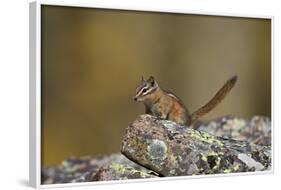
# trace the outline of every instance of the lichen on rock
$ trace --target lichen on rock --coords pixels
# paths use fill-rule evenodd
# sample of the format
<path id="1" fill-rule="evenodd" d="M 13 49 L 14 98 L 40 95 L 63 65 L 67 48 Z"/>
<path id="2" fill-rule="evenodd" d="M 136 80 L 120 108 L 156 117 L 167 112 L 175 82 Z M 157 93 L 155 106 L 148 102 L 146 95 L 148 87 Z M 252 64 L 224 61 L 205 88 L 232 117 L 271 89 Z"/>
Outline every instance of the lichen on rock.
<path id="1" fill-rule="evenodd" d="M 213 135 L 218 136 L 225 138 L 243 141 L 247 141 L 253 143 L 265 146 L 271 146 L 271 122 L 270 118 L 262 116 L 255 116 L 249 119 L 242 118 L 230 116 L 224 116 L 215 120 L 205 122 L 199 121 L 192 126 L 192 128 L 200 131 L 204 131 Z"/>
<path id="2" fill-rule="evenodd" d="M 149 115 L 141 115 L 128 127 L 124 136 L 121 149 L 121 152 L 131 160 L 145 167 L 154 171 L 162 176 L 171 176 L 192 175 L 237 172 L 262 171 L 270 168 L 271 162 L 271 148 L 267 146 L 261 146 L 245 141 L 240 141 L 214 136 L 209 133 L 178 125 L 171 121 L 161 120 Z"/>
<path id="3" fill-rule="evenodd" d="M 152 173 L 148 173 L 147 170 L 138 170 L 132 167 L 121 164 L 119 163 L 113 162 L 106 166 L 102 166 L 92 179 L 94 181 L 99 181 L 118 180 L 132 179 L 149 178 L 153 178 L 158 177 Z"/>
<path id="4" fill-rule="evenodd" d="M 119 153 L 114 153 L 116 154 L 104 155 L 89 156 L 79 157 L 71 157 L 63 161 L 61 165 L 46 168 L 42 168 L 42 184 L 53 184 L 64 183 L 85 182 L 105 180 L 131 179 L 140 178 L 146 178 L 157 177 L 157 174 L 135 163 L 128 159 L 123 155 Z"/>
<path id="5" fill-rule="evenodd" d="M 167 145 L 163 141 L 155 139 L 154 138 L 147 148 L 147 159 L 153 163 L 151 164 L 157 165 L 161 165 L 163 161 L 167 158 Z"/>
<path id="6" fill-rule="evenodd" d="M 121 146 L 121 151 L 124 155 L 120 153 L 105 155 L 101 155 L 78 157 L 71 157 L 63 161 L 60 165 L 52 167 L 42 168 L 42 184 L 50 184 L 82 182 L 99 181 L 136 179 L 145 178 L 153 178 L 169 176 L 198 175 L 207 174 L 243 172 L 263 171 L 271 169 L 271 122 L 269 118 L 258 116 L 248 119 L 227 116 L 208 122 L 202 122 L 200 121 L 189 127 L 178 125 L 171 121 L 159 119 L 149 115 L 140 115 L 131 125 L 127 127 Z"/>

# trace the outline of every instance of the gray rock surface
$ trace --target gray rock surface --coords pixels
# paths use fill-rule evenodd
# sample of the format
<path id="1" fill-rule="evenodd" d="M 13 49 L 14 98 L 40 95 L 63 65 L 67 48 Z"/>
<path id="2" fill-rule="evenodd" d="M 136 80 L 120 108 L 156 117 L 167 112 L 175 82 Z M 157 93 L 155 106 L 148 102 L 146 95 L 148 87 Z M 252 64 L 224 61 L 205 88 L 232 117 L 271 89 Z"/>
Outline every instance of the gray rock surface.
<path id="1" fill-rule="evenodd" d="M 42 184 L 52 184 L 65 183 L 82 182 L 86 182 L 98 180 L 113 180 L 125 178 L 125 175 L 127 175 L 127 179 L 135 178 L 139 175 L 146 178 L 151 177 L 158 177 L 154 175 L 153 176 L 153 172 L 148 170 L 126 158 L 125 156 L 119 153 L 108 155 L 87 156 L 78 158 L 74 157 L 69 158 L 65 160 L 58 166 L 43 168 L 42 171 Z M 134 172 L 130 176 L 130 171 Z M 111 171 L 111 176 L 109 174 Z M 95 174 L 99 173 L 99 175 Z"/>
<path id="2" fill-rule="evenodd" d="M 122 142 L 121 151 L 124 155 L 118 153 L 106 155 L 102 155 L 79 157 L 72 157 L 64 160 L 60 165 L 46 168 L 42 168 L 42 184 L 51 184 L 81 182 L 98 181 L 118 180 L 142 178 L 152 178 L 170 176 L 193 175 L 222 173 L 241 172 L 262 171 L 271 169 L 271 122 L 269 118 L 260 116 L 256 116 L 250 119 L 245 119 L 237 117 L 225 116 L 221 118 L 207 122 L 200 121 L 189 127 L 180 126 L 170 121 L 158 119 L 149 115 L 141 115 L 127 128 Z"/>
<path id="3" fill-rule="evenodd" d="M 131 160 L 163 176 L 175 176 L 190 175 L 207 174 L 256 171 L 261 171 L 269 169 L 271 165 L 271 147 L 258 145 L 247 141 L 239 141 L 215 136 L 208 133 L 177 125 L 176 123 L 166 120 L 161 120 L 149 115 L 141 115 L 127 128 L 123 139 L 121 152 Z"/>
<path id="4" fill-rule="evenodd" d="M 271 146 L 271 121 L 268 117 L 260 116 L 255 116 L 250 119 L 245 119 L 237 117 L 229 116 L 225 116 L 208 122 L 200 122 L 195 123 L 193 127 L 194 129 L 207 132 L 213 135 L 231 139 L 251 142 L 257 144 L 267 146 Z"/>
<path id="5" fill-rule="evenodd" d="M 105 166 L 102 166 L 93 178 L 93 181 L 103 181 L 116 180 L 133 179 L 152 178 L 153 178 L 157 177 L 156 173 L 147 170 L 143 168 L 141 169 L 136 169 L 133 167 L 118 163 L 114 162 L 111 163 Z"/>

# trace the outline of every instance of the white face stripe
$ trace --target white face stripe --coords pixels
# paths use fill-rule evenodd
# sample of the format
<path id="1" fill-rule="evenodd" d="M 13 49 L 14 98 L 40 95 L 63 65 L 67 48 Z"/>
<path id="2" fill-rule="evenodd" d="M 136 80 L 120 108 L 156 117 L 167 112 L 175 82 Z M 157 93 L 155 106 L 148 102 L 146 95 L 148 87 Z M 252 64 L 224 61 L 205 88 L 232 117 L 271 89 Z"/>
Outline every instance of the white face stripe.
<path id="1" fill-rule="evenodd" d="M 139 90 L 139 91 L 136 95 L 136 97 L 142 96 L 140 95 L 143 93 L 143 89 L 145 88 L 149 88 L 148 87 L 146 84 L 145 86 Z"/>
<path id="2" fill-rule="evenodd" d="M 147 85 L 145 86 L 141 89 L 139 91 L 136 95 L 136 97 L 144 96 L 150 93 L 158 87 L 154 87 L 148 86 Z M 145 89 L 147 89 L 147 91 L 145 92 L 142 91 Z"/>
<path id="3" fill-rule="evenodd" d="M 141 95 L 142 91 L 143 90 L 139 90 L 139 91 L 136 95 L 135 97 L 139 97 Z"/>
<path id="4" fill-rule="evenodd" d="M 155 89 L 155 87 L 149 87 L 151 88 L 147 88 L 149 89 L 144 93 L 142 94 L 145 95 L 146 95 Z"/>
<path id="5" fill-rule="evenodd" d="M 153 80 L 153 84 L 152 82 L 144 81 L 142 81 L 139 86 L 140 87 L 137 87 L 136 93 L 135 97 L 138 97 L 145 96 L 152 92 L 158 88 L 158 83 L 157 85 L 156 81 Z M 144 93 L 144 89 L 146 89 L 145 91 Z"/>

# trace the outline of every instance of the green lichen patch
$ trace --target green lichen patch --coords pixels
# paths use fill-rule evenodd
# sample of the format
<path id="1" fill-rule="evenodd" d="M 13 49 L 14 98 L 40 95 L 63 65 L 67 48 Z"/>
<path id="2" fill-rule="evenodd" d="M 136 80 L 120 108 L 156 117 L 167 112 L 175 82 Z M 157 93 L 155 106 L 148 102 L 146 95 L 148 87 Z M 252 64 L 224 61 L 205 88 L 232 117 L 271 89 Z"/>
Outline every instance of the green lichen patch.
<path id="1" fill-rule="evenodd" d="M 204 153 L 200 153 L 201 156 L 201 160 L 205 162 L 208 166 L 208 167 L 214 171 L 220 167 L 221 162 L 221 158 L 222 154 L 217 152 L 211 151 L 210 152 Z"/>
<path id="2" fill-rule="evenodd" d="M 188 136 L 189 134 L 191 138 L 194 138 L 200 141 L 205 142 L 210 144 L 214 144 L 220 146 L 220 147 L 224 146 L 224 143 L 220 140 L 214 136 L 202 131 L 192 130 L 193 129 L 188 129 L 187 132 Z"/>
<path id="3" fill-rule="evenodd" d="M 200 153 L 201 155 L 201 159 L 206 162 L 208 161 L 207 156 L 204 154 Z"/>
<path id="4" fill-rule="evenodd" d="M 147 146 L 147 154 L 150 159 L 151 157 L 151 160 L 160 160 L 162 161 L 166 159 L 167 157 L 167 146 L 164 141 L 159 140 L 155 139 L 153 139 L 151 143 Z"/>
<path id="5" fill-rule="evenodd" d="M 157 176 L 147 173 L 150 171 L 148 170 L 144 171 L 140 169 L 136 169 L 130 166 L 124 165 L 121 163 L 113 162 L 106 166 L 104 166 L 102 167 L 93 178 L 94 181 L 114 180 L 119 179 L 117 180 L 133 179 L 144 178 L 148 178 L 157 177 Z"/>
<path id="6" fill-rule="evenodd" d="M 230 173 L 231 171 L 231 169 L 226 169 L 222 171 L 224 172 L 222 173 Z"/>
<path id="7" fill-rule="evenodd" d="M 233 168 L 234 171 L 238 171 L 240 169 L 240 165 L 238 164 L 236 164 Z"/>
<path id="8" fill-rule="evenodd" d="M 147 164 L 153 166 L 152 168 L 160 169 L 164 163 L 165 161 L 168 157 L 168 150 L 167 146 L 165 142 L 157 139 L 154 139 L 148 144 L 146 154 Z"/>
<path id="9" fill-rule="evenodd" d="M 121 164 L 114 162 L 113 161 L 110 165 L 110 168 L 116 171 L 117 172 L 124 174 L 123 173 L 125 172 L 126 168 Z"/>

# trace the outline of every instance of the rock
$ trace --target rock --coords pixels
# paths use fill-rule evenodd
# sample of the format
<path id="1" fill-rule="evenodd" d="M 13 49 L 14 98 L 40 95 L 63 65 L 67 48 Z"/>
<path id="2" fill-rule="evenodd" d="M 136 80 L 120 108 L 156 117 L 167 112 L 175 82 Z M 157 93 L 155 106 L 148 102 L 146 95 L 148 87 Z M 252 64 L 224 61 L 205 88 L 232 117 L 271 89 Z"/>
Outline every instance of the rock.
<path id="1" fill-rule="evenodd" d="M 269 170 L 271 166 L 271 123 L 270 119 L 266 117 L 256 116 L 249 120 L 241 118 L 227 116 L 208 122 L 198 122 L 189 128 L 175 124 L 174 122 L 163 120 L 147 115 L 141 115 L 127 129 L 122 144 L 122 150 L 123 155 L 119 153 L 107 155 L 86 156 L 78 158 L 72 157 L 65 160 L 58 166 L 42 168 L 42 184 L 68 183 L 81 182 L 132 179 L 187 175 L 209 174 Z"/>
<path id="2" fill-rule="evenodd" d="M 224 116 L 224 117 L 214 120 L 207 122 L 198 122 L 194 124 L 193 128 L 197 130 L 204 131 L 216 136 L 237 140 L 248 141 L 257 144 L 267 146 L 271 146 L 271 122 L 270 118 L 261 116 L 255 116 L 250 119 L 245 119 L 237 117 L 229 116 Z"/>
<path id="3" fill-rule="evenodd" d="M 149 177 L 156 177 L 148 174 L 152 172 L 133 162 L 128 159 L 123 155 L 119 153 L 115 154 L 107 155 L 85 156 L 80 158 L 72 157 L 65 160 L 59 166 L 43 168 L 42 171 L 42 184 L 51 184 L 64 183 L 83 182 L 87 182 L 100 179 L 101 180 L 105 179 L 105 178 L 109 179 L 110 177 L 106 176 L 105 172 L 109 173 L 116 174 L 110 178 L 112 180 L 117 179 L 118 174 L 121 177 L 122 175 L 118 173 L 118 170 L 114 170 L 118 167 L 113 166 L 120 166 L 119 168 L 124 167 L 127 175 L 129 172 L 126 171 L 132 171 L 136 173 L 135 175 L 132 175 L 132 177 L 136 176 L 138 171 L 142 176 Z M 95 176 L 98 171 L 100 175 Z M 101 172 L 102 168 L 105 171 Z M 129 175 L 128 179 L 131 177 Z"/>
<path id="4" fill-rule="evenodd" d="M 92 180 L 95 181 L 100 181 L 117 180 L 132 179 L 151 178 L 158 177 L 152 172 L 147 172 L 147 170 L 146 169 L 140 170 L 138 170 L 132 167 L 121 164 L 114 162 L 113 162 L 109 164 L 109 165 L 101 167 L 97 173 L 95 175 Z"/>
<path id="5" fill-rule="evenodd" d="M 223 173 L 238 172 L 261 171 L 270 169 L 271 165 L 271 147 L 258 145 L 250 142 L 234 140 L 221 137 L 214 136 L 209 133 L 178 125 L 171 121 L 165 120 L 161 120 L 149 115 L 141 115 L 127 128 L 122 143 L 121 152 L 131 160 L 163 176 L 174 176 L 191 175 L 208 174 Z M 234 129 L 237 124 L 233 124 Z"/>

